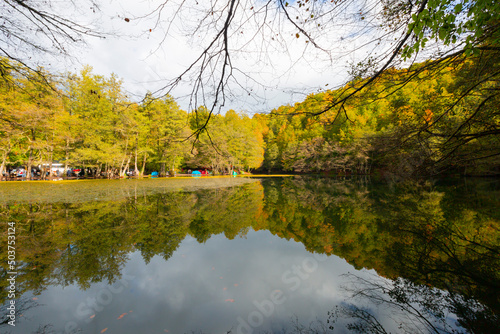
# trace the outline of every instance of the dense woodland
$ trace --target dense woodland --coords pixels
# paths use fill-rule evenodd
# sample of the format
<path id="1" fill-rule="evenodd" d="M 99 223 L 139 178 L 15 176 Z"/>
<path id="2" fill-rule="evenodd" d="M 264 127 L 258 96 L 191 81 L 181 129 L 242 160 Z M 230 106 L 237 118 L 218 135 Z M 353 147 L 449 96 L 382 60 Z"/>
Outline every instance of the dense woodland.
<path id="1" fill-rule="evenodd" d="M 122 82 L 114 75 L 106 77 L 93 73 L 89 66 L 77 74 L 66 74 L 63 79 L 48 85 L 37 76 L 17 75 L 17 71 L 5 72 L 0 83 L 0 175 L 11 168 L 23 166 L 29 174 L 33 167 L 57 161 L 64 163 L 66 168 L 82 167 L 94 176 L 115 177 L 124 176 L 129 168 L 142 175 L 157 171 L 162 175 L 183 169 L 206 169 L 218 174 L 237 170 L 241 171 L 355 174 L 389 173 L 403 177 L 443 173 L 480 174 L 498 174 L 500 170 L 500 121 L 497 72 L 499 68 L 498 58 L 490 53 L 488 57 L 480 53 L 453 61 L 438 61 L 415 64 L 406 69 L 388 69 L 366 88 L 356 91 L 367 79 L 360 75 L 346 87 L 309 95 L 303 102 L 280 107 L 265 114 L 254 114 L 252 118 L 247 113 L 233 110 L 208 118 L 211 112 L 203 107 L 188 112 L 181 109 L 172 96 L 156 99 L 149 95 L 139 103 L 131 101 L 122 87 Z M 341 95 L 349 94 L 350 89 L 357 93 L 343 105 L 340 112 L 324 109 Z M 2 58 L 3 68 L 15 68 L 21 65 L 9 66 L 9 60 Z M 52 80 L 47 73 L 43 80 Z"/>

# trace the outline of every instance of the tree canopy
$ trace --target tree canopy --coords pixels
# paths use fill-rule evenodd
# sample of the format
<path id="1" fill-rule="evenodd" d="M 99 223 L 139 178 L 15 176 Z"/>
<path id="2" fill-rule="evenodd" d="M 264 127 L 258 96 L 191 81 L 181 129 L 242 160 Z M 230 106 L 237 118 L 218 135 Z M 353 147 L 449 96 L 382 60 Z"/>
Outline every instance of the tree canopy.
<path id="1" fill-rule="evenodd" d="M 15 167 L 25 167 L 29 178 L 34 166 L 49 166 L 54 161 L 61 161 L 66 169 L 80 167 L 93 176 L 122 177 L 131 169 L 138 176 L 155 170 L 163 177 L 167 172 L 174 173 L 182 168 L 207 168 L 217 173 L 228 172 L 233 169 L 246 170 L 258 168 L 263 160 L 262 136 L 256 129 L 257 123 L 245 115 L 230 111 L 224 116 L 219 116 L 209 125 L 215 129 L 210 136 L 202 134 L 197 142 L 188 136 L 199 127 L 196 121 L 200 113 L 189 114 L 181 109 L 172 97 L 168 96 L 161 99 L 155 99 L 148 96 L 141 104 L 128 100 L 122 88 L 121 80 L 116 76 L 106 77 L 92 73 L 92 68 L 87 66 L 78 74 L 69 74 L 63 86 L 64 94 L 41 83 L 13 74 L 11 80 L 15 85 L 5 82 L 0 82 L 0 147 L 2 154 L 0 173 Z"/>

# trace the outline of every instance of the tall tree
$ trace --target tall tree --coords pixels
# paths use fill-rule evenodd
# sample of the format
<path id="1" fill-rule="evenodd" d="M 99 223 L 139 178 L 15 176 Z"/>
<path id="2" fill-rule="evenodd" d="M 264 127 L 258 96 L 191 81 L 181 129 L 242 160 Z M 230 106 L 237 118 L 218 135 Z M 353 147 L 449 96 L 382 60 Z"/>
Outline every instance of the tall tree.
<path id="1" fill-rule="evenodd" d="M 148 125 L 148 131 L 145 144 L 149 150 L 144 154 L 151 154 L 153 163 L 160 175 L 164 176 L 167 170 L 174 172 L 184 160 L 185 156 L 188 151 L 189 143 L 186 139 L 189 135 L 187 119 L 187 113 L 181 110 L 179 106 L 172 97 L 167 96 L 162 99 L 154 99 L 150 93 L 143 102 L 142 111 Z"/>

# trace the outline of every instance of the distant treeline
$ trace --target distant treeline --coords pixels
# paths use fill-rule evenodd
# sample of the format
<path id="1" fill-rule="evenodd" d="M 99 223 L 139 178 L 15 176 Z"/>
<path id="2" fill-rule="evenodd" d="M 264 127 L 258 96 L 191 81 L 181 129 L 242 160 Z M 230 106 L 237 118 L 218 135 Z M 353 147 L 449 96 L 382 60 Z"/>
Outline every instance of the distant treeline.
<path id="1" fill-rule="evenodd" d="M 78 74 L 68 74 L 62 83 L 49 85 L 35 76 L 31 79 L 6 72 L 0 81 L 0 133 L 1 173 L 10 167 L 23 166 L 29 172 L 33 166 L 59 161 L 70 167 L 93 168 L 97 173 L 112 176 L 124 176 L 130 168 L 141 174 L 157 171 L 162 175 L 180 169 L 208 169 L 216 173 L 230 172 L 231 170 L 345 174 L 389 173 L 401 176 L 427 175 L 445 172 L 468 174 L 492 174 L 500 172 L 500 149 L 499 82 L 488 79 L 487 72 L 498 69 L 496 59 L 480 65 L 473 60 L 463 59 L 455 66 L 442 66 L 436 70 L 438 62 L 421 63 L 404 70 L 388 69 L 367 89 L 357 90 L 367 80 L 359 77 L 344 88 L 309 95 L 303 102 L 280 107 L 267 114 L 256 114 L 251 118 L 244 113 L 230 110 L 223 115 L 212 115 L 205 128 L 209 110 L 203 107 L 191 112 L 183 111 L 171 96 L 156 99 L 149 95 L 140 103 L 130 101 L 116 76 L 104 77 L 92 73 L 91 67 L 86 67 Z M 357 93 L 338 109 L 327 109 L 333 101 L 352 92 Z M 477 73 L 479 67 L 487 73 Z M 470 79 L 480 75 L 480 81 Z"/>

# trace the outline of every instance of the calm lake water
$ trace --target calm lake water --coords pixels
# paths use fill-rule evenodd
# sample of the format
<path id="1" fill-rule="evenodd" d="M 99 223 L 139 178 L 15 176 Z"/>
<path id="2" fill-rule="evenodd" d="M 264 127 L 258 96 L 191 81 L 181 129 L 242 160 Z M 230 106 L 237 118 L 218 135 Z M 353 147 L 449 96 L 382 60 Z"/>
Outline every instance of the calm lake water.
<path id="1" fill-rule="evenodd" d="M 345 180 L 309 177 L 263 178 L 239 178 L 177 179 L 53 182 L 4 182 L 0 184 L 1 274 L 3 322 L 0 326 L 0 333 L 356 333 L 378 332 L 438 333 L 455 332 L 493 333 L 500 328 L 500 179 L 461 179 L 441 181 L 385 183 L 359 179 Z M 15 268 L 9 268 L 8 240 L 15 240 Z M 15 328 L 7 323 L 11 300 L 15 301 Z M 15 299 L 9 297 L 9 291 L 12 275 L 15 279 Z M 9 234 L 9 221 L 16 233 Z"/>

